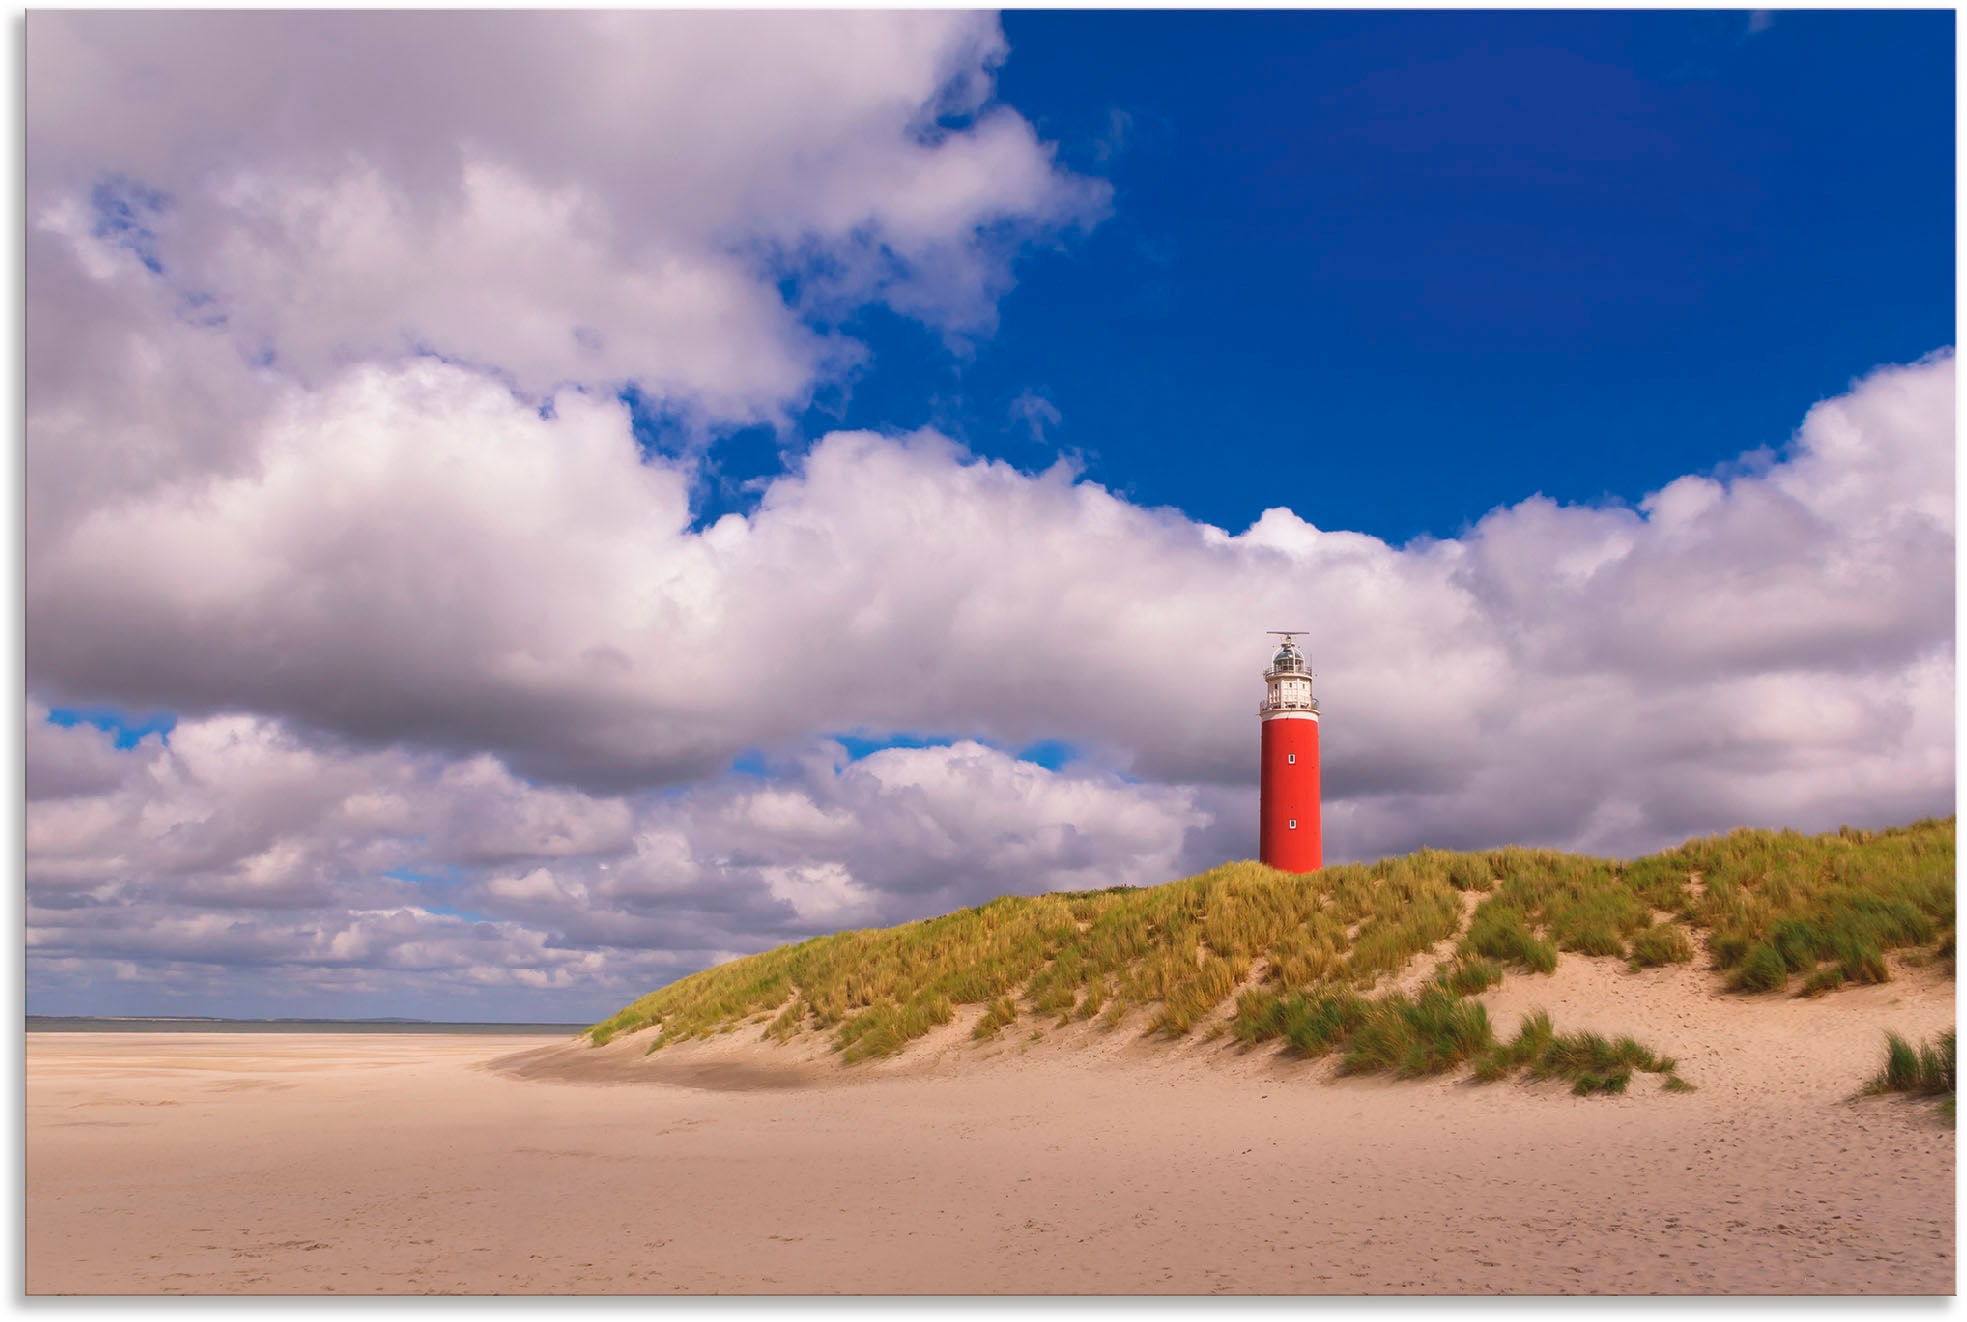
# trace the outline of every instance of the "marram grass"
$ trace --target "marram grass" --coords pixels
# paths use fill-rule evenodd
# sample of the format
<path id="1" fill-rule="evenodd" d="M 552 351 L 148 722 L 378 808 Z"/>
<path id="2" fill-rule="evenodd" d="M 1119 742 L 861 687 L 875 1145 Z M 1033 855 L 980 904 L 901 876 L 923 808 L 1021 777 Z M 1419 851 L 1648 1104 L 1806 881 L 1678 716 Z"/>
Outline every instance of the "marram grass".
<path id="1" fill-rule="evenodd" d="M 1695 954 L 1694 945 L 1687 928 L 1682 923 L 1668 922 L 1648 927 L 1634 937 L 1631 944 L 1631 964 L 1634 969 L 1657 967 L 1692 962 Z"/>
<path id="2" fill-rule="evenodd" d="M 893 929 L 846 931 L 732 961 L 664 986 L 588 1030 L 594 1044 L 659 1024 L 650 1049 L 755 1023 L 776 1041 L 816 1031 L 849 1061 L 896 1053 L 967 1006 L 989 1007 L 973 1035 L 987 1039 L 1022 1017 L 1113 1028 L 1130 1019 L 1159 1037 L 1185 1037 L 1207 1018 L 1245 1044 L 1277 1040 L 1304 1055 L 1341 1051 L 1347 1072 L 1436 1073 L 1474 1061 L 1478 1071 L 1501 1068 L 1497 1051 L 1534 1076 L 1568 1078 L 1583 1091 L 1616 1091 L 1653 1056 L 1635 1044 L 1555 1037 L 1557 1055 L 1527 1055 L 1530 1046 L 1499 1047 L 1473 995 L 1507 977 L 1551 972 L 1561 953 L 1624 959 L 1637 968 L 1697 960 L 1704 940 L 1708 964 L 1741 993 L 1787 990 L 1798 977 L 1805 995 L 1887 978 L 1886 951 L 1924 946 L 1952 970 L 1955 822 L 1950 817 L 1877 832 L 1847 830 L 1819 836 L 1743 829 L 1628 862 L 1517 847 L 1463 853 L 1429 850 L 1368 864 L 1342 864 L 1305 877 L 1242 861 L 1161 886 L 1008 898 Z M 1453 939 L 1450 956 L 1415 993 L 1382 990 L 1423 952 Z M 1464 896 L 1481 899 L 1464 923 Z"/>
<path id="3" fill-rule="evenodd" d="M 1956 1078 L 1956 1031 L 1949 1029 L 1929 1043 L 1913 1044 L 1895 1032 L 1887 1032 L 1886 1054 L 1883 1066 L 1861 1091 L 1865 1093 L 1906 1093 L 1918 1096 L 1939 1098 L 1941 1114 L 1951 1123 L 1955 1118 Z"/>
<path id="4" fill-rule="evenodd" d="M 1524 1018 L 1515 1037 L 1507 1042 L 1494 1042 L 1475 1064 L 1474 1077 L 1483 1082 L 1498 1081 L 1520 1071 L 1533 1081 L 1556 1079 L 1572 1082 L 1575 1095 L 1624 1093 L 1635 1070 L 1660 1075 L 1669 1091 L 1691 1091 L 1693 1087 L 1680 1078 L 1674 1058 L 1659 1055 L 1628 1035 L 1610 1039 L 1593 1032 L 1558 1034 L 1546 1012 L 1536 1011 Z"/>

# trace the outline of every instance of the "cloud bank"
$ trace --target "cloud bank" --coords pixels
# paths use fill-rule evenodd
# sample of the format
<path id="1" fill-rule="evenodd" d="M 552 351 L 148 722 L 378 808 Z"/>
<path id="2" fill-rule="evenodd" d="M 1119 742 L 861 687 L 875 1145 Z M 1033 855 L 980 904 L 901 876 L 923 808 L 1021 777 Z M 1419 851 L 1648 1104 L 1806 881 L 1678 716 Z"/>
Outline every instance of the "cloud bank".
<path id="1" fill-rule="evenodd" d="M 182 951 L 270 958 L 260 944 L 213 944 L 216 912 L 313 968 L 326 951 L 413 950 L 447 978 L 591 978 L 654 974 L 836 926 L 896 921 L 1009 892 L 1163 880 L 1253 849 L 1254 710 L 1262 625 L 1310 621 L 1326 709 L 1329 839 L 1343 856 L 1521 840 L 1623 854 L 1749 821 L 1819 828 L 1948 812 L 1953 795 L 1952 359 L 1883 370 L 1808 413 L 1787 456 L 1757 456 L 1732 478 L 1682 478 L 1633 509 L 1559 507 L 1538 497 L 1491 513 L 1460 538 L 1398 547 L 1272 511 L 1238 535 L 1133 506 L 1059 468 L 1034 475 L 972 458 L 933 434 L 828 436 L 756 511 L 690 533 L 679 474 L 638 457 L 620 408 L 571 399 L 546 420 L 494 384 L 440 363 L 360 373 L 267 433 L 253 475 L 177 487 L 97 513 L 30 563 L 29 672 L 37 689 L 207 714 L 121 754 L 86 727 L 31 726 L 29 849 L 36 955 L 135 959 L 180 935 Z M 833 731 L 946 733 L 956 742 L 846 760 Z M 1064 739 L 1082 758 L 1054 772 L 998 750 Z M 771 755 L 762 774 L 728 770 L 757 748 Z M 443 899 L 492 928 L 430 910 Z"/>

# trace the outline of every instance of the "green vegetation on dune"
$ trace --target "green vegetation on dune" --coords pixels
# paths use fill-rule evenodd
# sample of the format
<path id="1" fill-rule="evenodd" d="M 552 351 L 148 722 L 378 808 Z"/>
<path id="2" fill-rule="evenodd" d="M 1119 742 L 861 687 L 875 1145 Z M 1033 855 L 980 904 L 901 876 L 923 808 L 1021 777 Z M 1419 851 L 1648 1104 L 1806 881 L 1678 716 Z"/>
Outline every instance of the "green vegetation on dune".
<path id="1" fill-rule="evenodd" d="M 1929 945 L 1951 972 L 1954 917 L 1954 821 L 1946 818 L 1875 833 L 1849 830 L 1820 836 L 1743 829 L 1628 862 L 1517 847 L 1462 853 L 1433 850 L 1301 876 L 1242 861 L 1161 886 L 1013 897 L 893 929 L 841 932 L 729 962 L 663 987 L 589 1030 L 594 1043 L 660 1024 L 651 1049 L 756 1021 L 773 1040 L 823 1031 L 847 1061 L 892 1054 L 970 1005 L 988 1007 L 972 1036 L 985 1041 L 1025 1014 L 1116 1027 L 1138 1010 L 1146 1032 L 1173 1039 L 1233 1004 L 1233 1019 L 1213 1027 L 1248 1045 L 1276 1040 L 1303 1055 L 1342 1051 L 1347 1072 L 1436 1073 L 1475 1061 L 1479 1072 L 1571 1079 L 1580 1091 L 1619 1091 L 1635 1069 L 1679 1077 L 1637 1042 L 1551 1034 L 1499 1046 L 1474 995 L 1506 977 L 1551 972 L 1561 952 L 1627 960 L 1634 969 L 1690 962 L 1704 933 L 1711 963 L 1736 991 L 1780 990 L 1799 974 L 1808 995 L 1887 977 L 1886 951 Z M 1415 993 L 1372 992 L 1432 947 L 1457 938 L 1448 958 Z M 1465 924 L 1464 896 L 1479 901 Z"/>
<path id="2" fill-rule="evenodd" d="M 1905 1093 L 1917 1096 L 1940 1098 L 1940 1112 L 1950 1123 L 1955 1117 L 1956 1079 L 1956 1032 L 1949 1029 L 1932 1042 L 1914 1045 L 1895 1032 L 1887 1032 L 1885 1064 L 1861 1092 L 1868 1093 Z"/>
<path id="3" fill-rule="evenodd" d="M 1457 930 L 1461 904 L 1439 861 L 1425 853 L 1371 865 L 1344 865 L 1302 878 L 1253 863 L 1232 863 L 1196 877 L 1156 887 L 1002 898 L 986 905 L 891 929 L 839 933 L 742 959 L 681 979 L 590 1030 L 597 1042 L 659 1022 L 666 1042 L 700 1036 L 767 1010 L 779 1013 L 770 1028 L 779 1037 L 804 1029 L 831 1030 L 842 1048 L 862 1038 L 855 1022 L 888 1006 L 982 1004 L 1019 994 L 1030 1013 L 1085 1017 L 1116 1023 L 1132 1010 L 1152 1006 L 1155 1030 L 1179 1036 L 1233 992 L 1255 960 L 1265 959 L 1280 984 L 1332 982 L 1366 985 Z"/>
<path id="4" fill-rule="evenodd" d="M 1526 1018 L 1513 1041 L 1497 1040 L 1483 1005 L 1458 997 L 1451 979 L 1436 978 L 1412 996 L 1396 992 L 1372 1000 L 1348 991 L 1276 996 L 1259 991 L 1245 992 L 1238 1000 L 1231 1030 L 1238 1042 L 1251 1046 L 1279 1039 L 1296 1055 L 1315 1058 L 1339 1050 L 1345 1074 L 1389 1072 L 1401 1078 L 1440 1074 L 1472 1062 L 1476 1079 L 1490 1083 L 1520 1072 L 1533 1081 L 1560 1079 L 1573 1083 L 1576 1094 L 1623 1092 L 1635 1070 L 1663 1075 L 1670 1090 L 1692 1090 L 1676 1073 L 1676 1062 L 1627 1037 L 1608 1039 L 1594 1033 L 1556 1034 L 1547 1013 L 1539 1010 Z"/>
<path id="5" fill-rule="evenodd" d="M 1302 877 L 1248 862 L 1228 864 L 1193 878 L 1155 887 L 1014 897 L 891 929 L 843 932 L 730 962 L 666 986 L 590 1030 L 597 1043 L 660 1022 L 662 1043 L 703 1036 L 767 1010 L 777 1014 L 768 1031 L 781 1038 L 805 1029 L 831 1031 L 842 1050 L 864 1039 L 858 1020 L 919 1006 L 910 1023 L 926 1023 L 933 1004 L 983 1004 L 1020 994 L 1024 1011 L 1068 1017 L 1092 1017 L 1085 1007 L 1097 1001 L 1099 1021 L 1113 1024 L 1135 1009 L 1153 1007 L 1152 1029 L 1178 1037 L 1231 994 L 1259 958 L 1279 986 L 1367 985 L 1458 930 L 1461 906 L 1447 863 L 1468 857 L 1425 851 L 1371 865 L 1341 865 Z"/>
<path id="6" fill-rule="evenodd" d="M 1660 967 L 1682 963 L 1691 963 L 1695 954 L 1693 942 L 1686 927 L 1676 922 L 1654 924 L 1633 937 L 1631 952 L 1631 964 L 1634 969 Z"/>
<path id="7" fill-rule="evenodd" d="M 1678 1076 L 1673 1058 L 1659 1055 L 1627 1035 L 1612 1040 L 1596 1033 L 1558 1034 L 1546 1012 L 1538 1011 L 1525 1017 L 1515 1038 L 1506 1043 L 1497 1042 L 1476 1062 L 1475 1077 L 1482 1082 L 1494 1082 L 1522 1070 L 1531 1080 L 1561 1079 L 1572 1083 L 1574 1094 L 1623 1093 L 1635 1070 L 1662 1075 L 1669 1091 L 1689 1091 L 1693 1088 Z"/>
<path id="8" fill-rule="evenodd" d="M 1949 952 L 1955 919 L 1954 834 L 1952 818 L 1876 833 L 1849 830 L 1817 837 L 1739 831 L 1723 837 L 1692 842 L 1662 857 L 1703 877 L 1702 891 L 1680 907 L 1690 922 L 1707 930 L 1714 967 L 1730 971 L 1729 986 L 1740 991 L 1786 990 L 1791 975 L 1804 974 L 1807 991 L 1820 991 L 1842 982 L 1873 983 L 1887 981 L 1886 952 L 1942 942 Z"/>

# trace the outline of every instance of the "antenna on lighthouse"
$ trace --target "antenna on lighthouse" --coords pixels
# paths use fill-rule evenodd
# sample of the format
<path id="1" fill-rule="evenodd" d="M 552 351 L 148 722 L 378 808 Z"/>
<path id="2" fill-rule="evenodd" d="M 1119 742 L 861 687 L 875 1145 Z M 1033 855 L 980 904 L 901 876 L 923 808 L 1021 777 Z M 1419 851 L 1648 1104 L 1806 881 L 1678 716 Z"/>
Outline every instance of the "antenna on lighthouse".
<path id="1" fill-rule="evenodd" d="M 1287 643 L 1294 645 L 1294 640 L 1297 635 L 1311 632 L 1307 629 L 1298 629 L 1294 630 L 1275 630 L 1265 631 L 1268 635 L 1279 636 L 1285 639 Z M 1315 679 L 1315 660 L 1314 655 L 1308 647 L 1305 654 L 1308 671 Z"/>

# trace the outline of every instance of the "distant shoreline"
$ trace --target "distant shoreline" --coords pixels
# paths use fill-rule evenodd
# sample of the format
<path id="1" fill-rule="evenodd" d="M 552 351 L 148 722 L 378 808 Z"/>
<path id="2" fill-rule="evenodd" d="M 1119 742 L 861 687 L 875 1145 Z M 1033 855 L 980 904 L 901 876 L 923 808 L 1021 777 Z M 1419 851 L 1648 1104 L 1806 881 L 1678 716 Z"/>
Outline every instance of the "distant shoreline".
<path id="1" fill-rule="evenodd" d="M 180 1032 L 360 1033 L 523 1035 L 556 1034 L 571 1035 L 585 1030 L 586 1024 L 560 1023 L 443 1022 L 402 1019 L 345 1020 L 288 1018 L 238 1019 L 192 1017 L 111 1017 L 26 1015 L 25 1022 L 27 1032 L 104 1032 L 157 1033 Z"/>

